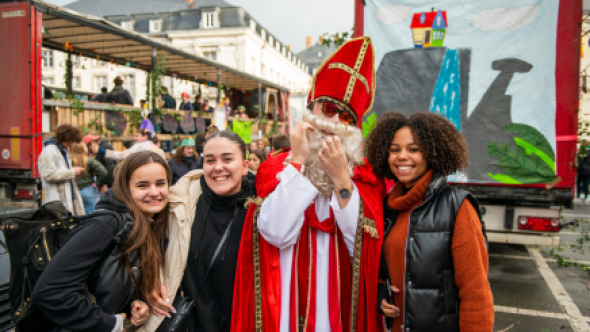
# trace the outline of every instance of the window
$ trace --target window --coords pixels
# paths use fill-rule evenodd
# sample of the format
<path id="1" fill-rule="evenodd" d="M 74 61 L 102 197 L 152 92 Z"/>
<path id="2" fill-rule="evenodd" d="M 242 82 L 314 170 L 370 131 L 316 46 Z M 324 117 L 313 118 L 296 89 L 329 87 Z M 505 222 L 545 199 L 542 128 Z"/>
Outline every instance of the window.
<path id="1" fill-rule="evenodd" d="M 51 50 L 44 50 L 42 51 L 43 61 L 43 67 L 48 68 L 53 68 L 53 64 L 54 60 L 53 55 L 53 51 Z"/>
<path id="2" fill-rule="evenodd" d="M 202 14 L 202 27 L 205 28 L 212 28 L 217 26 L 216 23 L 216 13 L 214 12 L 207 12 Z"/>
<path id="3" fill-rule="evenodd" d="M 268 78 L 269 80 L 273 80 L 274 78 L 274 72 L 272 68 L 271 67 L 269 76 Z"/>
<path id="4" fill-rule="evenodd" d="M 323 52 L 322 51 L 318 51 L 317 55 L 319 59 L 320 58 L 323 56 Z"/>
<path id="5" fill-rule="evenodd" d="M 264 40 L 266 40 L 266 30 L 262 29 L 261 30 L 261 38 Z"/>
<path id="6" fill-rule="evenodd" d="M 95 59 L 93 59 L 92 62 L 92 66 L 95 67 L 104 67 L 106 66 L 106 62 L 97 60 Z"/>
<path id="7" fill-rule="evenodd" d="M 280 43 L 279 41 L 276 41 L 275 46 L 276 50 L 280 52 L 281 48 Z"/>
<path id="8" fill-rule="evenodd" d="M 217 55 L 216 57 L 217 52 L 215 51 L 205 51 L 207 52 L 203 52 L 203 57 L 209 60 L 213 61 L 217 61 Z"/>
<path id="9" fill-rule="evenodd" d="M 270 45 L 273 45 L 273 38 L 274 37 L 270 36 L 268 37 L 268 41 Z"/>
<path id="10" fill-rule="evenodd" d="M 439 28 L 442 24 L 442 15 L 438 14 L 440 15 L 437 15 L 436 23 Z"/>
<path id="11" fill-rule="evenodd" d="M 198 93 L 198 85 L 196 84 L 192 84 L 192 95 L 195 95 L 195 97 Z"/>
<path id="12" fill-rule="evenodd" d="M 149 21 L 150 28 L 150 32 L 153 33 L 161 32 L 162 30 L 162 19 L 154 19 Z"/>
<path id="13" fill-rule="evenodd" d="M 256 75 L 256 59 L 257 58 L 253 57 L 251 59 L 251 74 Z"/>
<path id="14" fill-rule="evenodd" d="M 123 87 L 129 91 L 133 100 L 135 100 L 135 79 L 134 74 L 131 74 L 127 75 L 123 75 L 122 77 L 124 81 Z"/>
<path id="15" fill-rule="evenodd" d="M 94 79 L 93 87 L 94 91 L 100 91 L 103 87 L 107 88 L 107 76 L 95 76 Z"/>
<path id="16" fill-rule="evenodd" d="M 81 87 L 81 81 L 80 76 L 76 76 L 72 77 L 72 88 L 75 89 L 80 89 Z"/>
<path id="17" fill-rule="evenodd" d="M 261 64 L 261 69 L 260 76 L 264 78 L 266 77 L 266 69 L 264 64 Z"/>
<path id="18" fill-rule="evenodd" d="M 134 26 L 135 22 L 133 21 L 122 21 L 121 24 L 122 28 L 128 30 L 134 30 Z"/>
<path id="19" fill-rule="evenodd" d="M 76 55 L 72 55 L 71 58 L 72 64 L 72 68 L 81 68 L 82 64 L 81 65 L 82 58 Z"/>
<path id="20" fill-rule="evenodd" d="M 54 77 L 52 76 L 42 76 L 42 83 L 45 84 L 50 85 L 54 85 Z"/>
<path id="21" fill-rule="evenodd" d="M 250 29 L 255 32 L 256 30 L 256 22 L 252 19 L 250 19 Z"/>

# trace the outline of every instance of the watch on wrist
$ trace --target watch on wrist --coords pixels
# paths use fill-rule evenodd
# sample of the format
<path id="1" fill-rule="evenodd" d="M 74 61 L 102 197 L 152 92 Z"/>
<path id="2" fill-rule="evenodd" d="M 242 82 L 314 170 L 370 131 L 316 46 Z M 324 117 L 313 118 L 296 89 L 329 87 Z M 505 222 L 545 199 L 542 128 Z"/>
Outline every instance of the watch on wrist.
<path id="1" fill-rule="evenodd" d="M 352 185 L 351 187 L 347 188 L 343 188 L 336 191 L 337 198 L 338 197 L 342 199 L 346 199 L 350 198 L 352 192 L 354 188 Z"/>

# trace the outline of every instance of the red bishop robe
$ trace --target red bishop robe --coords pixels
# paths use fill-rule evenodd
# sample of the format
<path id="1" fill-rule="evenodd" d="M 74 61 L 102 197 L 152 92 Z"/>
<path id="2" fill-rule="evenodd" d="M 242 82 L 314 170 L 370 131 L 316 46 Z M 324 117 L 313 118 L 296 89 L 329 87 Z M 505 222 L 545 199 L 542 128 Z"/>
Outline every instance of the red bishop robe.
<path id="1" fill-rule="evenodd" d="M 364 165 L 356 167 L 352 179 L 359 192 L 360 200 L 359 218 L 353 255 L 351 260 L 341 235 L 331 219 L 319 224 L 310 214 L 306 219 L 296 246 L 291 291 L 291 332 L 298 332 L 302 324 L 307 331 L 310 325 L 308 306 L 313 306 L 314 283 L 308 283 L 309 277 L 313 278 L 314 265 L 313 258 L 309 253 L 313 251 L 313 237 L 309 235 L 318 230 L 334 233 L 330 248 L 330 283 L 329 296 L 331 325 L 335 331 L 383 331 L 382 316 L 378 313 L 377 292 L 378 276 L 381 254 L 383 227 L 382 204 L 385 193 L 383 182 L 372 173 L 372 168 L 366 161 Z M 265 241 L 257 229 L 256 222 L 263 201 L 280 184 L 276 176 L 286 168 L 285 161 L 289 153 L 285 152 L 272 157 L 261 165 L 257 173 L 256 185 L 258 197 L 249 201 L 249 209 L 243 229 L 234 292 L 231 332 L 257 331 L 276 332 L 280 331 L 281 301 L 281 280 L 279 256 L 279 249 Z"/>

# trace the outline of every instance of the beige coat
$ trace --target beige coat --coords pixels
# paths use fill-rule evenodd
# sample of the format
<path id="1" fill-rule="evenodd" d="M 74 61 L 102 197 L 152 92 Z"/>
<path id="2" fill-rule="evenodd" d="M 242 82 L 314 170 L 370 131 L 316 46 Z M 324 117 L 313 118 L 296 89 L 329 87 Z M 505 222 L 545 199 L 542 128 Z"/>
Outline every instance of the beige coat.
<path id="1" fill-rule="evenodd" d="M 65 160 L 57 146 L 51 144 L 44 147 L 38 159 L 38 168 L 41 176 L 42 184 L 42 204 L 54 201 L 61 201 L 68 210 L 77 216 L 84 215 L 85 213 L 81 196 L 75 181 L 76 176 L 75 171 L 72 167 L 71 160 Z"/>
<path id="2" fill-rule="evenodd" d="M 204 172 L 200 169 L 188 173 L 177 182 L 170 190 L 169 202 L 170 206 L 169 225 L 169 241 L 165 256 L 165 265 L 161 273 L 162 279 L 170 296 L 170 303 L 173 302 L 182 281 L 187 262 L 190 244 L 191 232 L 195 216 L 197 203 L 202 191 L 199 180 Z M 152 313 L 144 325 L 137 331 L 148 332 L 152 332 L 156 330 L 164 318 L 156 316 Z"/>

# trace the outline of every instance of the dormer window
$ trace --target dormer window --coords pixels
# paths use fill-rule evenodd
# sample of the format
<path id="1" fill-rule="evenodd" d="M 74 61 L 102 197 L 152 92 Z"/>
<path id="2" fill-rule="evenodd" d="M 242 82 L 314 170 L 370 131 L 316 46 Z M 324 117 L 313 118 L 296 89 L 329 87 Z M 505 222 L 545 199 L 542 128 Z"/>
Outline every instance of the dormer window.
<path id="1" fill-rule="evenodd" d="M 149 29 L 151 33 L 155 33 L 162 32 L 163 20 L 161 19 L 153 19 L 149 21 Z"/>
<path id="2" fill-rule="evenodd" d="M 122 28 L 128 30 L 132 31 L 134 30 L 134 26 L 135 22 L 132 20 L 128 20 L 130 21 L 122 21 L 121 24 Z"/>
<path id="3" fill-rule="evenodd" d="M 250 20 L 250 29 L 255 32 L 256 30 L 256 24 L 255 20 L 251 19 Z"/>
<path id="4" fill-rule="evenodd" d="M 276 50 L 280 52 L 280 42 L 278 41 L 277 40 L 275 46 Z"/>
<path id="5" fill-rule="evenodd" d="M 274 37 L 270 36 L 268 37 L 268 41 L 270 45 L 273 45 L 273 38 Z"/>
<path id="6" fill-rule="evenodd" d="M 205 28 L 212 28 L 219 27 L 218 17 L 217 12 L 206 12 L 202 13 L 202 27 Z"/>
<path id="7" fill-rule="evenodd" d="M 261 30 L 261 38 L 264 40 L 266 40 L 266 30 L 262 29 Z"/>

